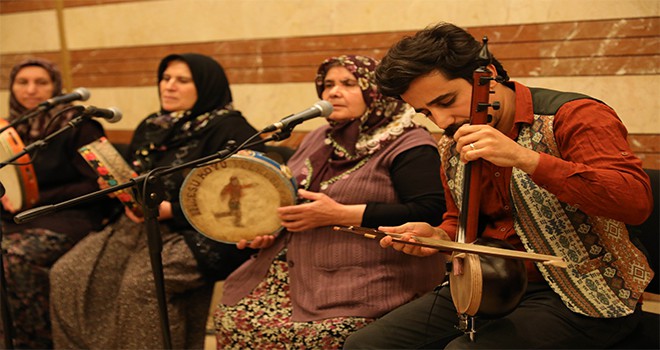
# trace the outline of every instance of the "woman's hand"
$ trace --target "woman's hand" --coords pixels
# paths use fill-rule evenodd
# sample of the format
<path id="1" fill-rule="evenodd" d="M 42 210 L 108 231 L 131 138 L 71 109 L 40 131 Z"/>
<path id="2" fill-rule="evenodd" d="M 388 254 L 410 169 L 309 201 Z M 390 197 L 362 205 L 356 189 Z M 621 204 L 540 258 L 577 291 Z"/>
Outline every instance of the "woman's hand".
<path id="1" fill-rule="evenodd" d="M 167 201 L 160 202 L 159 209 L 158 220 L 160 221 L 167 220 L 173 218 L 171 202 Z M 126 206 L 125 211 L 126 216 L 132 221 L 136 223 L 140 223 L 144 222 L 144 217 L 138 216 Z"/>
<path id="2" fill-rule="evenodd" d="M 248 241 L 242 238 L 236 245 L 238 249 L 244 249 L 248 247 L 254 249 L 261 249 L 269 247 L 275 242 L 276 236 L 272 235 L 266 235 L 262 236 L 258 236 L 248 243 Z"/>
<path id="3" fill-rule="evenodd" d="M 132 211 L 127 207 L 125 207 L 125 215 L 132 221 L 136 223 L 143 223 L 144 221 L 144 217 L 138 216 Z"/>
<path id="4" fill-rule="evenodd" d="M 335 225 L 360 225 L 366 204 L 358 205 L 345 205 L 337 202 L 325 194 L 300 189 L 298 192 L 299 197 L 309 200 L 310 202 L 297 205 L 282 207 L 278 208 L 278 215 L 282 221 L 282 225 L 289 231 L 294 232 L 302 231 L 324 226 Z"/>
<path id="5" fill-rule="evenodd" d="M 394 233 L 404 235 L 399 240 L 412 242 L 416 242 L 412 237 L 414 236 L 425 237 L 442 240 L 450 240 L 450 239 L 446 232 L 439 228 L 435 228 L 427 223 L 419 222 L 415 222 L 413 223 L 407 223 L 403 225 L 394 227 L 379 227 L 379 230 L 388 233 Z M 391 236 L 386 236 L 380 240 L 381 247 L 386 248 L 390 246 L 396 250 L 401 251 L 407 254 L 424 257 L 432 255 L 438 252 L 438 250 L 433 248 L 410 245 L 393 241 Z"/>
<path id="6" fill-rule="evenodd" d="M 14 214 L 15 213 L 18 211 L 11 203 L 8 196 L 6 195 L 4 195 L 0 200 L 2 203 L 3 208 L 10 213 Z"/>

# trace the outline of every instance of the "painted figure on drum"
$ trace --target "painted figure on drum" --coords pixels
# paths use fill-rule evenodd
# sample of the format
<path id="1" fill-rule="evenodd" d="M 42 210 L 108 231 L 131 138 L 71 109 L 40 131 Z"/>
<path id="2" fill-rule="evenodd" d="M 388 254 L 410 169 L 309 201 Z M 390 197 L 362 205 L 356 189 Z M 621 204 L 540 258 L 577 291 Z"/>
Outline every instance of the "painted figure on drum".
<path id="1" fill-rule="evenodd" d="M 439 157 L 434 140 L 428 131 L 413 122 L 414 112 L 406 103 L 378 94 L 373 74 L 377 61 L 370 57 L 347 55 L 327 59 L 319 67 L 315 83 L 318 96 L 333 105 L 333 112 L 327 118 L 328 124 L 309 133 L 287 163 L 298 185 L 298 203 L 277 208 L 280 223 L 285 229 L 277 235 L 258 236 L 249 243 L 242 239 L 238 247 L 262 248 L 258 255 L 239 268 L 225 280 L 222 301 L 215 313 L 217 348 L 279 348 L 285 345 L 293 348 L 341 348 L 346 336 L 394 308 L 433 289 L 443 279 L 442 260 L 439 256 L 422 259 L 393 251 L 382 252 L 375 242 L 332 230 L 333 225 L 360 225 L 372 227 L 385 223 L 398 224 L 412 220 L 438 225 L 445 209 L 439 170 Z M 430 190 L 425 184 L 435 184 Z"/>
<path id="2" fill-rule="evenodd" d="M 51 214 L 23 224 L 13 223 L 13 214 L 27 208 L 26 204 L 37 206 L 59 203 L 98 190 L 96 175 L 77 152 L 78 147 L 104 136 L 104 130 L 98 122 L 88 119 L 75 127 L 52 138 L 47 145 L 30 155 L 36 183 L 20 174 L 23 166 L 9 165 L 3 168 L 0 180 L 9 190 L 17 192 L 20 200 L 11 200 L 11 195 L 2 197 L 3 254 L 7 289 L 14 333 L 13 343 L 16 348 L 52 348 L 49 312 L 49 270 L 52 264 L 90 231 L 101 229 L 113 211 L 114 201 L 105 198 L 89 202 Z M 14 66 L 9 74 L 10 106 L 9 122 L 16 120 L 46 100 L 62 94 L 62 79 L 59 71 L 53 63 L 42 59 L 29 59 Z M 4 138 L 13 131 L 20 136 L 22 148 L 64 127 L 74 116 L 74 112 L 59 113 L 72 105 L 64 104 L 43 112 L 5 131 L 0 137 Z M 32 193 L 37 195 L 33 198 L 25 198 Z M 4 153 L 4 158 L 15 155 Z M 0 336 L 0 344 L 5 338 Z"/>
<path id="3" fill-rule="evenodd" d="M 626 337 L 634 330 L 641 316 L 638 300 L 653 275 L 644 256 L 630 241 L 624 223 L 640 224 L 649 216 L 652 206 L 652 195 L 648 178 L 626 140 L 627 131 L 613 109 L 599 101 L 584 95 L 530 87 L 511 81 L 500 62 L 490 55 L 481 56 L 483 45 L 466 31 L 452 24 L 442 23 L 400 40 L 386 54 L 376 71 L 380 91 L 386 95 L 401 98 L 446 131 L 439 144 L 442 161 L 443 183 L 447 196 L 447 212 L 441 225 L 437 227 L 422 223 L 409 223 L 394 227 L 380 227 L 382 231 L 404 235 L 403 241 L 414 242 L 413 236 L 453 241 L 459 230 L 460 202 L 468 200 L 461 185 L 465 178 L 459 175 L 467 162 L 481 162 L 481 173 L 476 180 L 481 198 L 476 214 L 479 219 L 478 237 L 506 241 L 518 250 L 561 256 L 569 266 L 563 268 L 525 261 L 528 285 L 517 308 L 502 317 L 476 318 L 476 332 L 474 341 L 457 328 L 454 286 L 445 286 L 391 312 L 348 338 L 344 347 L 358 349 L 406 348 L 499 349 L 525 348 L 608 348 Z M 437 249 L 393 242 L 390 235 L 381 239 L 382 247 L 424 257 L 439 255 Z M 478 71 L 487 72 L 485 82 L 490 91 L 476 106 L 471 103 L 483 81 L 472 74 Z M 486 106 L 491 117 L 486 123 L 470 123 L 475 111 Z"/>
<path id="4" fill-rule="evenodd" d="M 232 215 L 234 226 L 239 227 L 243 227 L 241 220 L 242 219 L 241 206 L 241 201 L 243 197 L 243 190 L 247 188 L 251 188 L 255 186 L 255 184 L 241 184 L 241 183 L 237 176 L 231 176 L 228 184 L 224 186 L 220 193 L 220 197 L 222 201 L 227 200 L 228 211 L 214 214 L 215 218 L 220 218 Z"/>
<path id="5" fill-rule="evenodd" d="M 56 264 L 51 272 L 53 287 L 51 299 L 57 301 L 52 305 L 55 348 L 132 349 L 147 349 L 164 348 L 158 303 L 150 261 L 150 251 L 145 223 L 127 208 L 118 220 L 101 231 L 90 234 Z M 156 168 L 182 164 L 221 152 L 231 140 L 239 144 L 257 133 L 241 113 L 233 107 L 231 90 L 224 69 L 212 57 L 193 53 L 167 55 L 162 59 L 154 76 L 160 99 L 160 110 L 144 118 L 135 131 L 129 147 L 130 163 L 135 171 L 142 174 Z M 179 194 L 184 178 L 183 171 L 163 176 L 162 194 L 164 201 L 159 205 L 158 226 L 162 239 L 162 264 L 172 347 L 178 349 L 203 349 L 205 328 L 214 281 L 222 279 L 254 252 L 238 250 L 235 245 L 215 242 L 198 233 L 183 215 Z"/>

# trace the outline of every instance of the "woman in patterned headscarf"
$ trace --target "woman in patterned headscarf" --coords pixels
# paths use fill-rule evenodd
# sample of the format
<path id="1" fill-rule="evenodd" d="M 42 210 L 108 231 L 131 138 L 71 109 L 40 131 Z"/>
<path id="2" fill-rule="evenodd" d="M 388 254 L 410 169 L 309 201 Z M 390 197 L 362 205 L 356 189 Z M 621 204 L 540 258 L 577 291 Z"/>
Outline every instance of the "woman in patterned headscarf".
<path id="1" fill-rule="evenodd" d="M 53 336 L 56 348 L 129 349 L 164 349 L 158 305 L 150 259 L 147 230 L 142 219 L 127 210 L 118 220 L 101 231 L 90 234 L 56 264 L 51 271 L 52 285 Z M 145 173 L 156 168 L 183 164 L 222 151 L 231 139 L 239 144 L 257 133 L 238 110 L 233 109 L 230 87 L 223 68 L 211 56 L 189 53 L 169 55 L 160 62 L 157 75 L 161 107 L 160 111 L 147 116 L 136 129 L 130 145 L 130 161 L 136 172 Z M 214 281 L 223 278 L 248 258 L 251 252 L 238 250 L 235 246 L 211 241 L 195 231 L 183 214 L 179 200 L 179 191 L 184 178 L 182 171 L 161 177 L 163 202 L 159 206 L 159 229 L 162 239 L 162 263 L 172 347 L 176 349 L 197 349 L 203 347 L 205 328 Z"/>
<path id="2" fill-rule="evenodd" d="M 294 348 L 340 348 L 347 335 L 390 310 L 434 288 L 441 280 L 442 274 L 435 270 L 441 263 L 440 259 L 408 259 L 405 254 L 380 251 L 376 243 L 355 235 L 333 231 L 332 225 L 357 225 L 375 228 L 397 222 L 424 221 L 434 225 L 439 223 L 444 212 L 444 199 L 440 184 L 439 158 L 432 135 L 411 121 L 415 111 L 401 101 L 382 97 L 374 82 L 375 59 L 363 56 L 341 56 L 328 59 L 319 66 L 316 86 L 319 97 L 332 103 L 333 109 L 326 125 L 309 133 L 288 163 L 298 182 L 300 204 L 277 209 L 285 229 L 277 236 L 256 237 L 248 246 L 261 249 L 259 255 L 244 264 L 226 279 L 222 302 L 215 314 L 218 348 L 270 348 L 289 344 Z M 249 243 L 241 241 L 238 247 L 245 247 Z"/>
<path id="3" fill-rule="evenodd" d="M 13 223 L 13 215 L 20 209 L 5 196 L 2 201 L 3 248 L 7 249 L 3 255 L 7 280 L 7 287 L 15 337 L 14 345 L 19 348 L 52 348 L 50 326 L 48 296 L 49 284 L 48 273 L 52 264 L 90 231 L 100 229 L 106 213 L 111 212 L 110 208 L 114 203 L 106 199 L 90 202 L 49 215 L 43 216 L 24 224 Z M 85 120 L 73 128 L 52 138 L 46 146 L 31 154 L 38 185 L 39 200 L 32 205 L 37 206 L 59 203 L 98 190 L 97 176 L 77 152 L 78 148 L 104 135 L 103 127 L 94 120 Z M 62 94 L 61 75 L 53 63 L 42 59 L 28 59 L 14 66 L 9 75 L 10 101 L 10 113 L 9 122 L 13 122 L 32 110 L 46 100 Z M 76 113 L 63 111 L 71 105 L 59 105 L 49 111 L 42 112 L 14 126 L 26 146 L 60 129 L 69 122 Z"/>

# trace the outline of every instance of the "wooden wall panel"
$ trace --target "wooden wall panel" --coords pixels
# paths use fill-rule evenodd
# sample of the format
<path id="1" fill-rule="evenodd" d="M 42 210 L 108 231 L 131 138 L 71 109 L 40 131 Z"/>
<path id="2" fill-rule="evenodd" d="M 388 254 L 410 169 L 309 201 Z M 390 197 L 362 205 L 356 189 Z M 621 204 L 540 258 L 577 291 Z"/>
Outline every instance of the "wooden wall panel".
<path id="1" fill-rule="evenodd" d="M 378 58 L 382 57 L 390 46 L 404 36 L 414 35 L 414 31 L 390 32 L 224 41 L 70 51 L 73 86 L 116 88 L 126 87 L 153 86 L 156 82 L 154 68 L 162 57 L 173 52 L 199 52 L 213 56 L 224 66 L 232 84 L 272 84 L 298 82 L 308 83 L 313 79 L 319 62 L 324 58 L 349 52 L 368 55 Z M 490 48 L 513 77 L 548 77 L 658 75 L 660 70 L 660 17 L 640 18 L 471 27 L 467 28 L 476 38 L 488 35 Z M 629 136 L 634 152 L 642 158 L 646 167 L 660 169 L 660 135 L 637 134 Z M 57 52 L 38 52 L 27 54 L 0 54 L 0 81 L 6 81 L 11 65 L 24 58 L 34 56 L 43 57 L 60 63 L 61 55 Z M 0 4 L 0 13 L 22 10 L 45 2 L 2 0 Z M 77 6 L 129 1 L 135 0 L 65 0 L 65 6 Z M 128 142 L 133 131 L 127 130 L 108 131 L 111 138 L 120 142 Z M 296 146 L 302 138 L 304 131 L 283 142 Z"/>
<path id="2" fill-rule="evenodd" d="M 225 68 L 232 84 L 308 82 L 312 79 L 319 62 L 327 57 L 348 52 L 368 55 L 381 58 L 390 46 L 404 36 L 415 32 L 389 32 L 384 33 L 360 34 L 226 41 L 172 45 L 164 45 L 71 51 L 72 82 L 75 86 L 102 87 L 146 86 L 154 83 L 153 68 L 164 55 L 174 52 L 198 52 L 214 56 Z M 575 22 L 475 27 L 467 29 L 477 38 L 487 34 L 490 39 L 490 48 L 513 77 L 536 77 L 658 74 L 660 57 L 660 17 Z M 5 79 L 10 65 L 26 55 L 0 55 L 0 79 Z M 41 56 L 59 61 L 56 53 L 34 53 Z"/>
<path id="3" fill-rule="evenodd" d="M 100 5 L 116 3 L 142 1 L 146 0 L 0 0 L 0 14 L 21 13 L 19 12 L 35 11 L 50 10 L 55 9 L 57 4 L 56 1 L 62 1 L 64 7 L 76 7 L 83 6 Z"/>

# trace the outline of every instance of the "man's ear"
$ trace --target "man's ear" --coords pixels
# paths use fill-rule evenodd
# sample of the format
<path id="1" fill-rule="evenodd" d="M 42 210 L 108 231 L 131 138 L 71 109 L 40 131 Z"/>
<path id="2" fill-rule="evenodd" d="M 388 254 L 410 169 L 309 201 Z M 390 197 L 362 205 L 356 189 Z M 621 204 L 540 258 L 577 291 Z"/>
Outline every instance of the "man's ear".
<path id="1" fill-rule="evenodd" d="M 494 78 L 497 77 L 498 73 L 496 68 L 492 63 L 487 65 L 487 69 L 491 72 L 491 76 Z M 494 79 L 492 79 L 490 82 L 490 88 L 492 89 L 499 83 Z"/>

